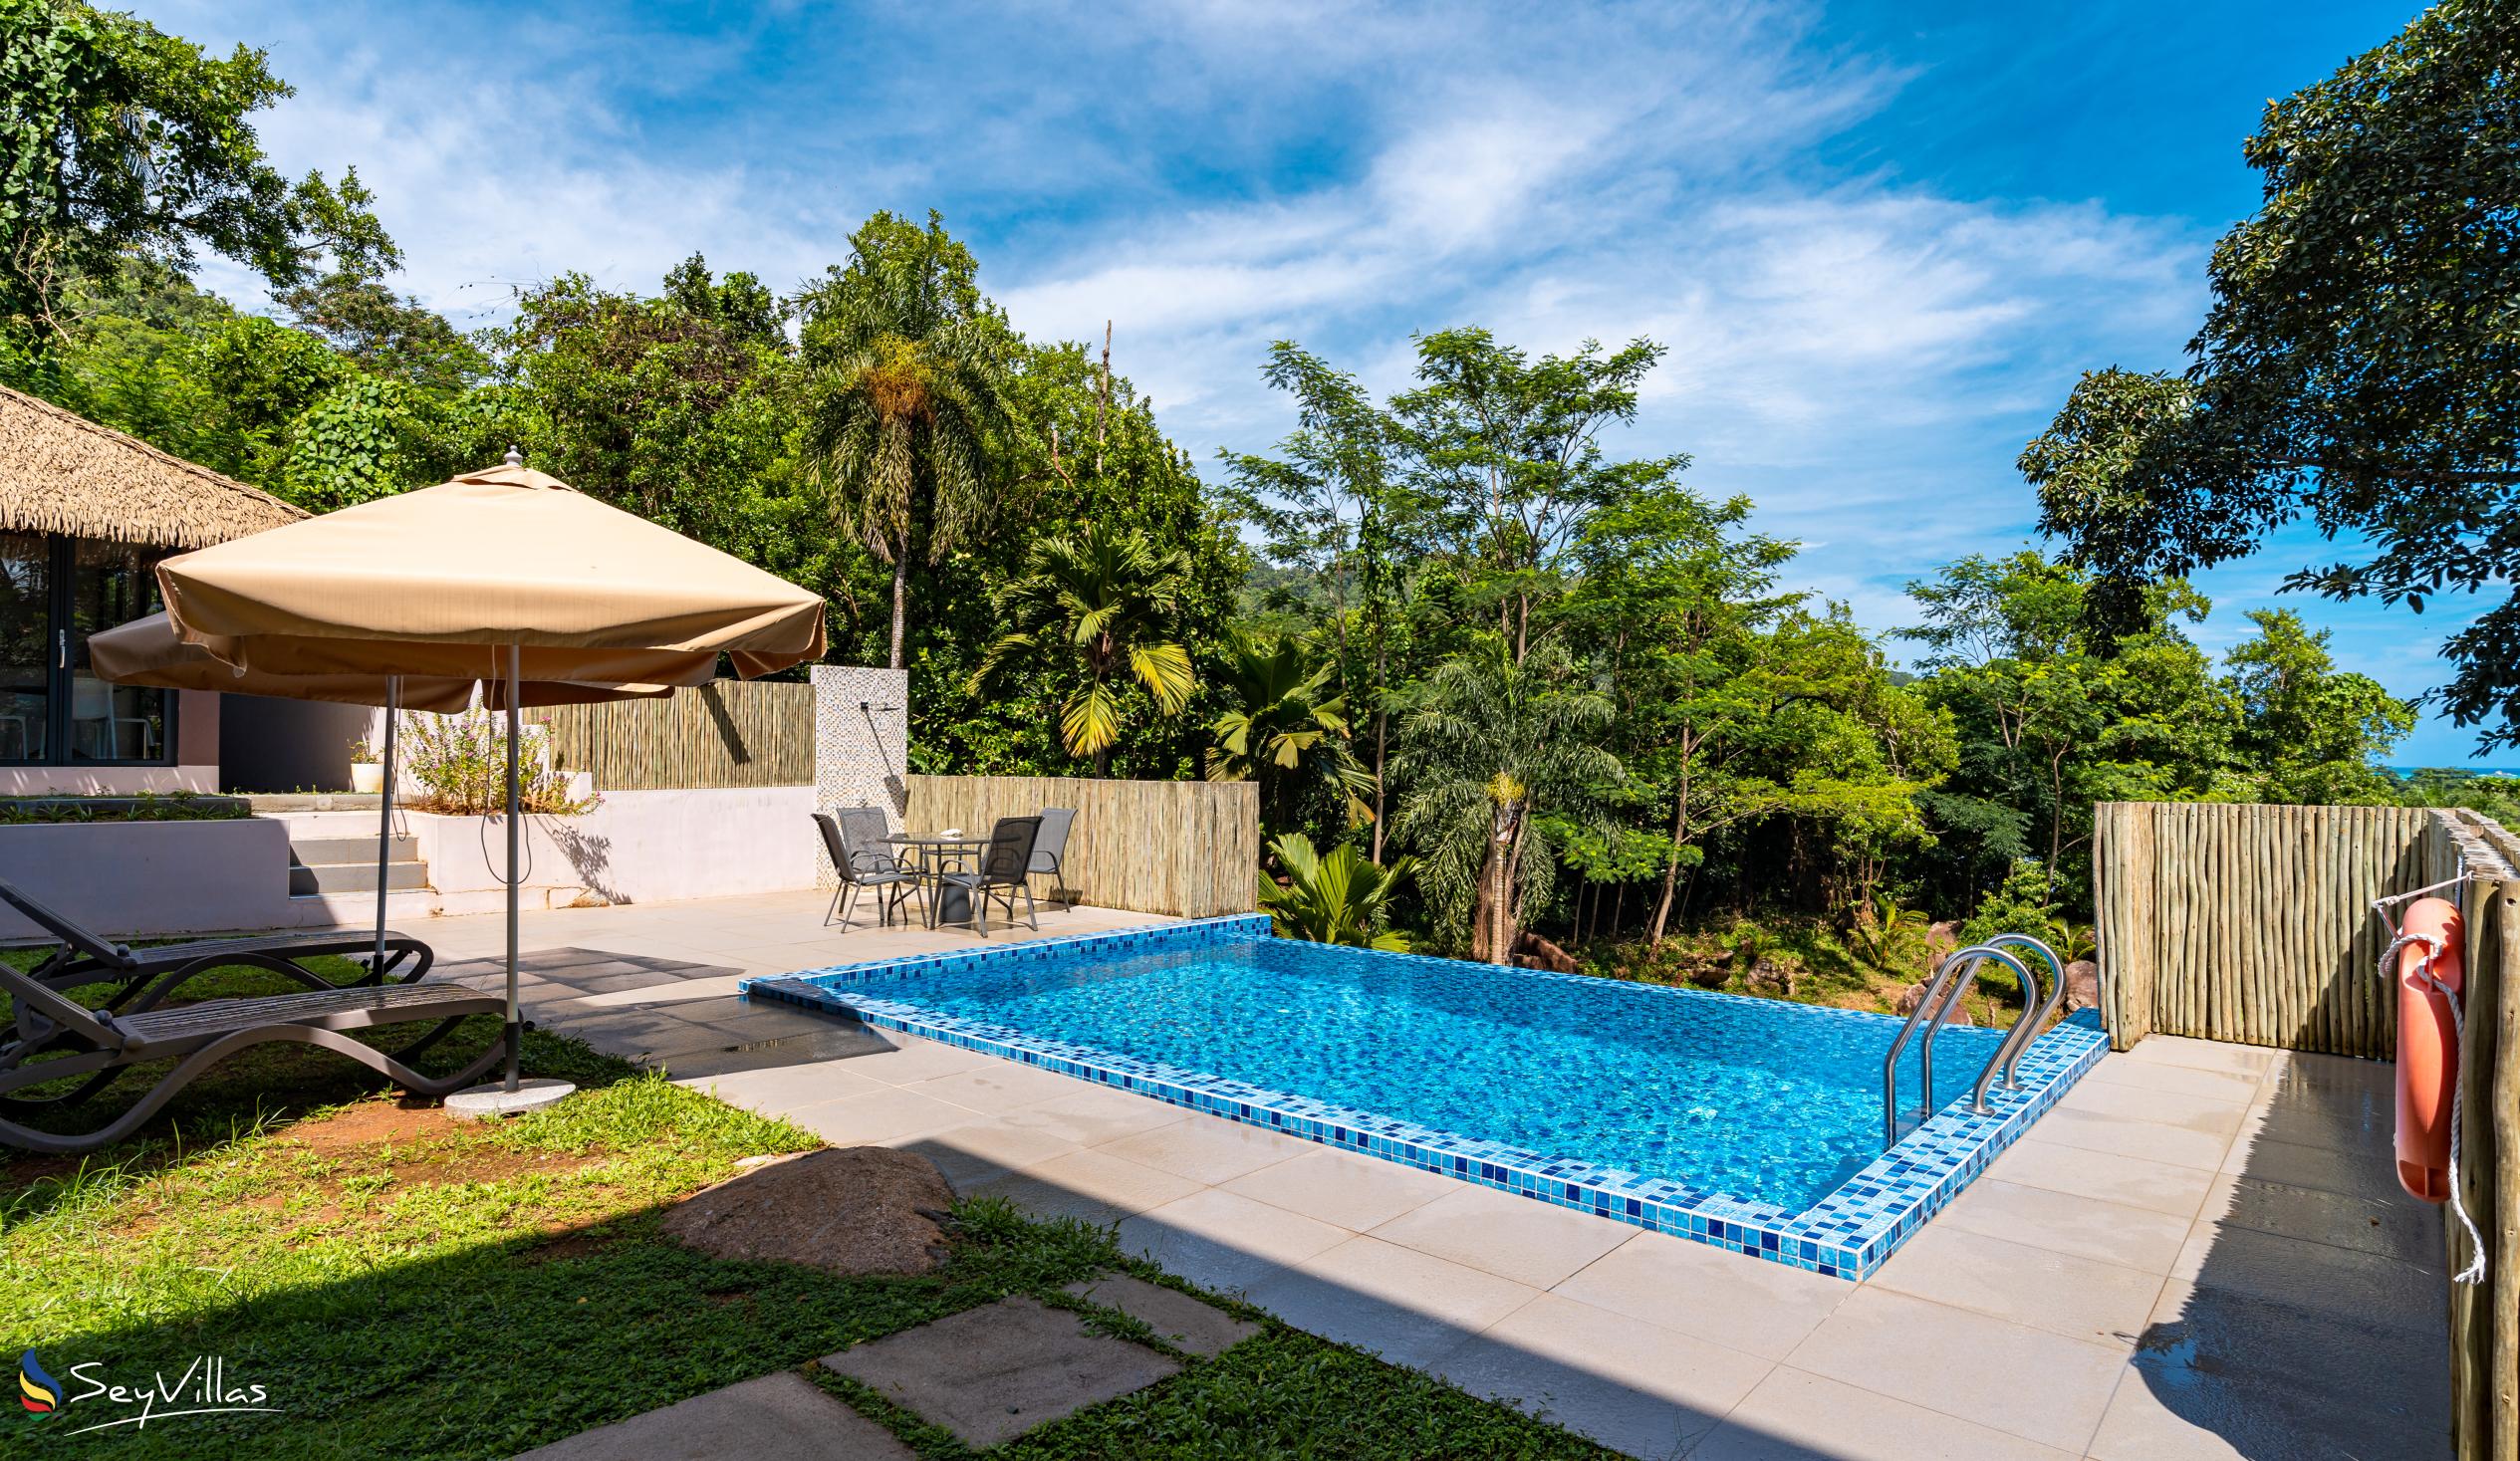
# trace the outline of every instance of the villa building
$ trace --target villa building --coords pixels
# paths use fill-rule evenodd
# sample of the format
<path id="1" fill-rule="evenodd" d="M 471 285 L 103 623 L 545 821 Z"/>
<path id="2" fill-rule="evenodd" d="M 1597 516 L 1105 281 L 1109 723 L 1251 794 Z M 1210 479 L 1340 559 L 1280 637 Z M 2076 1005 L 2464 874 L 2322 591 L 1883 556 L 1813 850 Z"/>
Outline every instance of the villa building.
<path id="1" fill-rule="evenodd" d="M 87 637 L 157 609 L 153 565 L 161 558 L 278 526 L 304 515 L 277 498 L 30 395 L 0 386 L 0 795 L 219 791 L 220 695 L 120 686 L 95 677 L 88 668 Z"/>

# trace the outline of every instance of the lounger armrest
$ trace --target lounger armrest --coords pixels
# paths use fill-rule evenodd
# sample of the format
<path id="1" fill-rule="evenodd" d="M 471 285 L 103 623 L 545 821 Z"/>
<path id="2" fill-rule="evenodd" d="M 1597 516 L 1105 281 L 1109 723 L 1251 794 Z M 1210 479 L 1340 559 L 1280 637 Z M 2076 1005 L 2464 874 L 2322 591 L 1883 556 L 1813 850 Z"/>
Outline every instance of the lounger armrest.
<path id="1" fill-rule="evenodd" d="M 70 947 L 115 967 L 128 970 L 134 962 L 127 948 L 94 933 L 6 881 L 0 881 L 0 901 L 5 901 L 27 918 Z"/>
<path id="2" fill-rule="evenodd" d="M 55 1025 L 74 1032 L 100 1049 L 119 1051 L 127 1045 L 131 1037 L 115 1023 L 110 1015 L 79 1005 L 28 976 L 0 964 L 0 990 L 6 991 L 19 1009 L 31 1009 Z"/>

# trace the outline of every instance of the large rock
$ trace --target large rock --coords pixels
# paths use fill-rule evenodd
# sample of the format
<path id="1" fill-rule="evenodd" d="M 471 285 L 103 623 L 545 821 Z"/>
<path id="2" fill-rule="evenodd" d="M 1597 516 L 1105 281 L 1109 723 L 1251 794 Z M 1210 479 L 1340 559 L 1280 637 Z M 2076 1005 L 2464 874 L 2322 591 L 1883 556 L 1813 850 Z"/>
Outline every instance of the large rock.
<path id="1" fill-rule="evenodd" d="M 667 1211 L 660 1230 L 689 1248 L 725 1260 L 791 1262 L 843 1276 L 887 1273 L 919 1275 L 932 1271 L 945 1257 L 945 1236 L 940 1225 L 954 1197 L 933 1162 L 918 1154 L 881 1147 L 828 1148 L 770 1162 L 696 1193 Z"/>
<path id="2" fill-rule="evenodd" d="M 2099 999 L 2099 973 L 2096 963 L 2090 960 L 2076 960 L 2067 964 L 2064 971 L 2066 994 L 2063 1008 L 2068 1011 L 2096 1007 Z"/>
<path id="3" fill-rule="evenodd" d="M 1921 980 L 1903 989 L 1893 1002 L 1893 1012 L 1902 1017 L 1912 1015 L 1922 1002 L 1929 986 L 1930 980 Z M 1943 1017 L 1943 1023 L 1958 1026 L 1973 1026 L 1973 1019 L 1963 1004 L 1955 1002 Z"/>
<path id="4" fill-rule="evenodd" d="M 1959 947 L 1958 922 L 1948 920 L 1930 923 L 1925 936 L 1925 961 L 1927 975 L 1939 970 L 1945 959 Z"/>
<path id="5" fill-rule="evenodd" d="M 1746 978 L 1745 984 L 1750 993 L 1773 998 L 1790 997 L 1795 989 L 1794 972 L 1786 966 L 1762 959 L 1753 966 Z"/>

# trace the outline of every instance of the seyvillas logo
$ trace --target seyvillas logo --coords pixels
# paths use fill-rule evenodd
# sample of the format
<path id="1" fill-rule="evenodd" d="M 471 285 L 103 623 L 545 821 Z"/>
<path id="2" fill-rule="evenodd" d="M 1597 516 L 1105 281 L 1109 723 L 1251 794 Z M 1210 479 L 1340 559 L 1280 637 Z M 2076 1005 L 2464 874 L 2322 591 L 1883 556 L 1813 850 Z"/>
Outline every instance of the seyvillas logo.
<path id="1" fill-rule="evenodd" d="M 40 1416 L 61 1413 L 76 1405 L 83 1419 L 97 1414 L 100 1405 L 126 1409 L 65 1433 L 75 1435 L 126 1426 L 144 1430 L 149 1424 L 190 1416 L 245 1413 L 275 1413 L 281 1408 L 267 1403 L 266 1386 L 232 1380 L 224 1357 L 198 1355 L 179 1372 L 153 1371 L 145 1384 L 117 1383 L 103 1375 L 104 1363 L 91 1360 L 66 1366 L 67 1386 L 48 1372 L 31 1349 L 21 1354 L 20 1392 L 23 1409 Z"/>
<path id="2" fill-rule="evenodd" d="M 53 1413 L 61 1403 L 61 1386 L 41 1365 L 32 1349 L 22 1353 L 20 1368 L 21 1403 L 26 1410 L 38 1414 Z"/>

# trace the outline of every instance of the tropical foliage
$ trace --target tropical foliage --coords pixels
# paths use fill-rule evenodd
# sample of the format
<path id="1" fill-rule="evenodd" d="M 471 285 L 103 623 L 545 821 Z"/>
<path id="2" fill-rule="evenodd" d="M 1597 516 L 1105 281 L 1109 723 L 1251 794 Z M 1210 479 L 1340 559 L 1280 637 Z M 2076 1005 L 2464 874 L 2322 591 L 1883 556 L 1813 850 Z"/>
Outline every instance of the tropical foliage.
<path id="1" fill-rule="evenodd" d="M 1352 735 L 1345 695 L 1327 693 L 1337 667 L 1294 636 L 1244 632 L 1227 644 L 1215 675 L 1226 706 L 1210 725 L 1216 741 L 1207 754 L 1206 773 L 1209 780 L 1258 780 L 1261 784 L 1261 803 L 1272 826 L 1290 825 L 1293 801 L 1315 787 L 1328 786 L 1341 798 L 1350 826 L 1361 826 L 1374 817 L 1368 798 L 1376 788 L 1375 778 L 1358 763 L 1349 745 Z"/>
<path id="2" fill-rule="evenodd" d="M 1309 837 L 1299 833 L 1280 836 L 1269 847 L 1275 862 L 1286 872 L 1283 884 L 1263 873 L 1258 897 L 1260 909 L 1271 916 L 1274 931 L 1283 937 L 1403 952 L 1411 947 L 1406 934 L 1386 927 L 1398 890 L 1414 869 L 1413 860 L 1402 856 L 1384 866 L 1366 860 L 1352 845 L 1341 844 L 1325 855 L 1317 852 Z"/>
<path id="3" fill-rule="evenodd" d="M 892 568 L 889 665 L 903 666 L 909 562 L 920 541 L 931 564 L 953 548 L 982 510 L 989 439 L 1008 430 L 1003 319 L 979 294 L 973 256 L 946 234 L 940 216 L 931 212 L 924 230 L 881 211 L 853 237 L 851 258 L 801 297 L 803 362 L 809 373 L 806 448 L 815 480 L 830 487 L 836 519 L 854 529 L 870 551 Z"/>
<path id="4" fill-rule="evenodd" d="M 1077 537 L 1051 537 L 1034 546 L 1025 576 L 1005 585 L 992 597 L 995 609 L 1009 627 L 990 647 L 971 679 L 972 694 L 981 694 L 1003 666 L 1021 656 L 1071 659 L 1073 683 L 1059 706 L 1060 731 L 1069 754 L 1094 759 L 1098 776 L 1109 775 L 1109 756 L 1130 713 L 1127 693 L 1140 689 L 1160 715 L 1177 715 L 1187 703 L 1196 681 L 1187 650 L 1164 636 L 1179 609 L 1189 568 L 1179 550 L 1158 551 L 1139 533 L 1097 523 Z"/>

